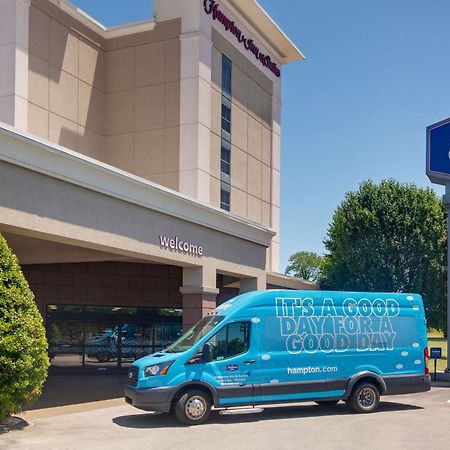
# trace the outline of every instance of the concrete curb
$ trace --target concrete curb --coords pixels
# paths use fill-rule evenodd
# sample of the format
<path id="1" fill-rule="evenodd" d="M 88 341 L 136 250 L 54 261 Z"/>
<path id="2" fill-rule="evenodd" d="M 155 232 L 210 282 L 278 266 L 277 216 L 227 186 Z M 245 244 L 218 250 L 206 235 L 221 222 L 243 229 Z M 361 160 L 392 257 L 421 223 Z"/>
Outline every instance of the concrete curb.
<path id="1" fill-rule="evenodd" d="M 450 387 L 450 382 L 444 381 L 432 381 L 431 384 L 432 387 Z"/>
<path id="2" fill-rule="evenodd" d="M 436 375 L 436 381 L 434 373 L 430 374 L 432 382 L 432 385 L 441 386 L 450 386 L 450 373 L 441 372 L 437 372 Z"/>

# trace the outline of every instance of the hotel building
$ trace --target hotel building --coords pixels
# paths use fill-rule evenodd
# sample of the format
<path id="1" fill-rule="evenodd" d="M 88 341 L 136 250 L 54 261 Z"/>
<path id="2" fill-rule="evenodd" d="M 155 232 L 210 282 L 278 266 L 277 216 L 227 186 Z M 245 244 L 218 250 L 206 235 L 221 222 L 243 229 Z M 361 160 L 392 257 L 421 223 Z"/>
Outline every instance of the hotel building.
<path id="1" fill-rule="evenodd" d="M 109 371 L 125 367 L 135 358 L 162 348 L 220 303 L 242 291 L 271 288 L 315 289 L 314 284 L 279 274 L 281 66 L 304 57 L 255 0 L 154 0 L 154 19 L 109 29 L 64 0 L 0 0 L 0 230 L 19 258 L 45 322 L 53 371 L 94 370 Z"/>

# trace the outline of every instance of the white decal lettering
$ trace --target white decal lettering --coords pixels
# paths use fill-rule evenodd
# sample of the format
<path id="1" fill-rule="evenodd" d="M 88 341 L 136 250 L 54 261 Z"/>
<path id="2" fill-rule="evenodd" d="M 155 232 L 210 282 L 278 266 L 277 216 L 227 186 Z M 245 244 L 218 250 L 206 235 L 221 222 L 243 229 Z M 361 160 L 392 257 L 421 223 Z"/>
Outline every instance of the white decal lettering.
<path id="1" fill-rule="evenodd" d="M 333 299 L 328 297 L 315 304 L 315 299 L 307 298 L 275 298 L 276 316 L 280 324 L 279 333 L 285 340 L 287 351 L 292 354 L 306 353 L 313 354 L 321 351 L 326 353 L 337 352 L 344 352 L 350 348 L 354 348 L 358 352 L 366 352 L 393 351 L 396 334 L 394 330 L 392 319 L 400 314 L 400 307 L 397 300 L 377 298 L 373 300 L 366 298 L 355 299 L 349 297 L 336 307 Z"/>

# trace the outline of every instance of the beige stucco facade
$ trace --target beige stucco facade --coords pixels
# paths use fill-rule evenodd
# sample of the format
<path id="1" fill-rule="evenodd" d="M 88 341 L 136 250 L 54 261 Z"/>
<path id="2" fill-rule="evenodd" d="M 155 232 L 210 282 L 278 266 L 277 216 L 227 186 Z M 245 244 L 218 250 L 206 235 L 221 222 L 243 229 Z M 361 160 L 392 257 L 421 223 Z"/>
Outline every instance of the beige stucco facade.
<path id="1" fill-rule="evenodd" d="M 0 230 L 18 255 L 32 284 L 36 283 L 37 300 L 43 312 L 47 304 L 91 302 L 90 291 L 101 292 L 103 304 L 121 306 L 123 301 L 140 305 L 161 306 L 183 307 L 183 326 L 188 327 L 232 293 L 277 286 L 313 289 L 313 284 L 278 276 L 279 255 L 281 79 L 276 68 L 303 56 L 254 1 L 222 0 L 218 6 L 239 32 L 253 38 L 262 54 L 271 56 L 272 71 L 244 47 L 208 9 L 214 2 L 199 0 L 154 0 L 155 20 L 108 29 L 63 0 L 0 0 Z M 221 210 L 221 160 L 222 54 L 232 62 L 230 211 Z M 127 300 L 106 292 L 113 273 L 122 280 L 114 289 L 127 288 Z M 134 275 L 139 274 L 139 291 Z M 159 282 L 158 273 L 165 274 Z"/>
<path id="2" fill-rule="evenodd" d="M 89 33 L 69 15 L 46 0 L 33 2 L 30 9 L 29 54 L 28 129 L 30 133 L 173 189 L 178 189 L 180 57 L 180 19 L 156 24 L 150 30 L 115 38 L 105 39 L 93 32 Z"/>
<path id="3" fill-rule="evenodd" d="M 28 66 L 27 124 L 21 128 L 35 135 L 216 206 L 220 206 L 220 163 L 221 55 L 225 54 L 233 61 L 232 108 L 232 133 L 231 212 L 272 229 L 276 234 L 268 252 L 267 270 L 279 271 L 280 143 L 280 81 L 272 73 L 249 58 L 236 43 L 231 42 L 222 26 L 205 14 L 203 2 L 199 0 L 162 2 L 155 1 L 155 21 L 148 23 L 146 30 L 131 28 L 121 35 L 95 32 L 50 0 L 32 0 L 29 9 Z M 221 5 L 232 18 L 236 12 L 226 0 Z M 245 30 L 245 22 L 239 25 Z"/>

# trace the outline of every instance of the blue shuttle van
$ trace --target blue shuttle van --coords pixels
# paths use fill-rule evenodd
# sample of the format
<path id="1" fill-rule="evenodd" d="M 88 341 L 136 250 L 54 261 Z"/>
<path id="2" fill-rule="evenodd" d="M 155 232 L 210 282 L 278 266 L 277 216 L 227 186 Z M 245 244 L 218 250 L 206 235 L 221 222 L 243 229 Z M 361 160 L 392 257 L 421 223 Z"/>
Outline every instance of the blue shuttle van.
<path id="1" fill-rule="evenodd" d="M 223 408 L 237 406 L 287 402 L 315 401 L 320 405 L 332 406 L 344 399 L 355 412 L 366 413 L 376 410 L 381 395 L 422 392 L 430 390 L 430 379 L 427 363 L 427 336 L 423 303 L 420 295 L 412 294 L 270 290 L 246 293 L 227 301 L 203 319 L 165 350 L 135 361 L 130 369 L 125 394 L 126 401 L 137 408 L 149 411 L 174 412 L 179 420 L 186 424 L 200 424 L 207 420 L 212 406 Z"/>

